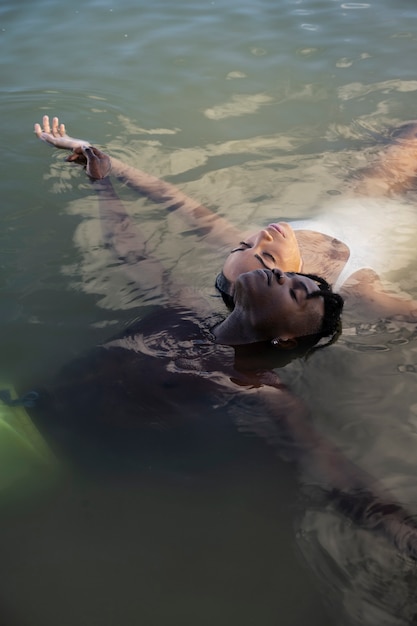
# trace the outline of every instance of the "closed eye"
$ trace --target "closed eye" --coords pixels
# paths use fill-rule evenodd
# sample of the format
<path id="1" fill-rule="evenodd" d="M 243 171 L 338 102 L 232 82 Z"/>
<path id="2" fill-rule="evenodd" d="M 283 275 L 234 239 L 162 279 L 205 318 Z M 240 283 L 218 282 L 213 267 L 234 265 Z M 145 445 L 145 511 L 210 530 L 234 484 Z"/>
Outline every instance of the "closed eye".
<path id="1" fill-rule="evenodd" d="M 238 251 L 242 251 L 244 250 L 252 247 L 251 245 L 243 241 L 241 241 L 239 245 L 241 246 L 230 251 L 230 253 L 233 253 Z"/>
<path id="2" fill-rule="evenodd" d="M 298 303 L 297 296 L 295 290 L 291 288 L 290 291 L 290 295 L 293 300 Z"/>
<path id="3" fill-rule="evenodd" d="M 261 256 L 257 254 L 254 255 L 254 256 L 261 264 L 265 269 L 271 269 L 265 262 Z"/>

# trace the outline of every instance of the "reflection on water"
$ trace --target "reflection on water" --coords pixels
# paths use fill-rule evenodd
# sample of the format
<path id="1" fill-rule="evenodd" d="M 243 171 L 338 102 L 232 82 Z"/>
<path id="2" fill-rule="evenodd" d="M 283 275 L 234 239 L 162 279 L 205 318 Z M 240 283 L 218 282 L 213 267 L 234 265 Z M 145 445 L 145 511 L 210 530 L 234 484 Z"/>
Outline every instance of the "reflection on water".
<path id="1" fill-rule="evenodd" d="M 3 4 L 0 11 L 3 143 L 0 254 L 2 289 L 1 378 L 25 390 L 44 380 L 83 350 L 101 343 L 141 314 L 143 302 L 103 246 L 95 196 L 78 170 L 63 165 L 63 156 L 36 143 L 30 130 L 44 113 L 58 114 L 75 134 L 105 146 L 112 154 L 181 186 L 191 196 L 225 214 L 243 230 L 278 219 L 307 219 L 319 216 L 323 205 L 349 190 L 355 171 L 369 164 L 388 139 L 390 128 L 415 117 L 415 8 L 408 2 L 350 3 L 304 0 L 207 2 L 77 1 L 57 6 L 47 0 Z M 161 624 L 285 624 L 407 625 L 415 622 L 415 563 L 381 535 L 359 527 L 333 507 L 307 475 L 298 476 L 261 443 L 243 438 L 228 462 L 213 455 L 206 471 L 158 471 L 150 465 L 142 474 L 101 479 L 65 466 L 57 490 L 29 496 L 27 492 L 1 505 L 2 586 L 0 592 L 0 614 L 6 625 Z M 369 474 L 414 518 L 416 513 L 415 460 L 417 418 L 415 393 L 416 339 L 414 324 L 381 320 L 366 325 L 349 312 L 340 342 L 306 362 L 293 362 L 280 372 L 283 379 L 311 408 L 313 425 L 354 463 Z M 203 247 L 203 235 L 120 185 L 116 188 L 147 237 L 148 246 L 176 276 L 210 294 L 220 255 Z M 398 288 L 417 297 L 413 245 L 401 248 L 401 265 L 391 276 Z M 414 235 L 408 217 L 406 226 L 397 205 L 395 217 L 407 238 Z M 413 217 L 415 190 L 405 198 L 406 215 Z M 387 232 L 388 254 L 400 258 Z M 160 302 L 163 295 L 152 293 L 149 300 Z"/>

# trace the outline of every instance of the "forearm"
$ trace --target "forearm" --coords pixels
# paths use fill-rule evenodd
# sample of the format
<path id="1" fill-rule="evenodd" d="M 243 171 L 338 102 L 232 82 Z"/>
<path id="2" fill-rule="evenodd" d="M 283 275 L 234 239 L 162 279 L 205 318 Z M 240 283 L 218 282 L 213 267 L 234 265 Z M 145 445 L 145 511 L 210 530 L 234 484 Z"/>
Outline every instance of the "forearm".
<path id="1" fill-rule="evenodd" d="M 239 231 L 227 220 L 218 215 L 205 206 L 185 194 L 175 186 L 167 182 L 134 167 L 130 166 L 111 156 L 112 174 L 133 189 L 156 203 L 163 204 L 168 212 L 175 212 L 192 227 L 204 231 L 205 240 L 216 245 L 234 245 L 240 239 Z"/>
<path id="2" fill-rule="evenodd" d="M 337 510 L 363 528 L 381 533 L 389 541 L 399 550 L 417 560 L 417 525 L 410 514 L 379 482 L 376 478 L 361 469 L 346 457 L 340 449 L 324 437 L 314 428 L 305 405 L 284 387 L 266 390 L 267 402 L 276 428 L 263 429 L 263 435 L 274 433 L 269 441 L 273 445 L 290 453 L 290 457 L 304 473 L 307 480 L 320 487 Z"/>
<path id="3" fill-rule="evenodd" d="M 122 258 L 134 251 L 138 254 L 143 253 L 144 243 L 144 237 L 135 227 L 123 204 L 117 196 L 109 179 L 102 180 L 91 180 L 92 185 L 98 197 L 99 203 L 99 209 L 103 236 L 106 244 L 112 247 L 117 255 Z"/>
<path id="4" fill-rule="evenodd" d="M 100 218 L 105 245 L 112 250 L 115 256 L 121 263 L 126 274 L 139 285 L 149 287 L 149 285 L 154 286 L 162 282 L 163 267 L 159 260 L 147 254 L 146 245 L 146 240 L 143 234 L 126 211 L 125 207 L 116 194 L 109 179 L 101 180 L 91 180 L 93 187 L 98 195 Z"/>
<path id="5" fill-rule="evenodd" d="M 323 488 L 329 502 L 334 508 L 361 528 L 381 534 L 387 540 L 398 550 L 406 556 L 417 560 L 417 525 L 409 511 L 373 476 L 360 468 L 344 456 L 342 451 L 324 438 L 314 435 L 315 444 L 308 449 L 305 459 L 305 468 L 314 483 Z"/>
<path id="6" fill-rule="evenodd" d="M 417 173 L 416 161 L 417 153 L 417 123 L 413 121 L 402 125 L 393 134 L 392 143 L 389 147 L 382 150 L 373 164 L 362 171 L 357 177 L 356 192 L 361 195 L 378 196 L 393 193 L 402 193 L 415 186 L 415 181 Z"/>
<path id="7" fill-rule="evenodd" d="M 387 283 L 383 284 L 376 273 L 370 269 L 365 268 L 356 272 L 350 276 L 343 286 L 341 293 L 345 300 L 345 309 L 354 313 L 355 317 L 365 321 L 388 317 L 389 318 L 398 317 L 410 322 L 417 322 L 417 302 L 405 293 L 396 293 Z"/>
<path id="8" fill-rule="evenodd" d="M 46 143 L 54 147 L 72 151 L 67 161 L 86 166 L 88 175 L 94 179 L 101 179 L 108 176 L 110 168 L 115 176 L 140 193 L 157 203 L 163 203 L 168 211 L 174 211 L 189 223 L 191 227 L 203 231 L 205 242 L 220 245 L 234 245 L 239 238 L 239 231 L 226 220 L 198 202 L 190 198 L 176 187 L 151 175 L 124 163 L 118 159 L 110 157 L 91 145 L 88 141 L 73 138 L 67 135 L 65 125 L 59 122 L 58 117 L 54 117 L 51 124 L 48 116 L 44 115 L 41 124 L 35 123 L 34 128 L 36 136 Z"/>

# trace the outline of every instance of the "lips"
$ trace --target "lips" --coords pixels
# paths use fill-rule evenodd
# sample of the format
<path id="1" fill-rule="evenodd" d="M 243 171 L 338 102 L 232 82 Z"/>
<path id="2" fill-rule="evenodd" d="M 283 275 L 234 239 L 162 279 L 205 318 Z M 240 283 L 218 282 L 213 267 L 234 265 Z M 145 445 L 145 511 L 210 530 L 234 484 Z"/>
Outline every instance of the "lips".
<path id="1" fill-rule="evenodd" d="M 267 226 L 280 234 L 281 236 L 285 238 L 285 232 L 284 234 L 282 227 L 278 224 L 272 223 Z"/>
<path id="2" fill-rule="evenodd" d="M 260 270 L 266 275 L 267 282 L 270 287 L 271 283 L 272 275 L 273 275 L 271 271 L 266 269 L 262 269 L 264 270 Z"/>
<path id="3" fill-rule="evenodd" d="M 272 270 L 268 269 L 263 269 L 261 270 L 257 270 L 258 272 L 262 272 L 262 273 L 266 278 L 268 286 L 271 286 L 273 280 L 275 277 L 278 283 L 280 276 L 281 278 L 281 274 L 278 270 L 278 273 Z"/>
<path id="4" fill-rule="evenodd" d="M 281 280 L 282 279 L 284 275 L 281 270 L 277 269 L 272 270 L 270 269 L 263 269 L 261 270 L 257 270 L 264 273 L 266 277 L 268 285 L 271 286 L 273 279 L 280 285 L 281 285 L 280 279 Z"/>
<path id="5" fill-rule="evenodd" d="M 271 270 L 265 269 L 257 269 L 246 273 L 240 276 L 239 279 L 243 277 L 250 277 L 254 278 L 258 276 L 260 276 L 262 280 L 266 280 L 267 284 L 270 285 L 272 280 L 273 274 Z"/>

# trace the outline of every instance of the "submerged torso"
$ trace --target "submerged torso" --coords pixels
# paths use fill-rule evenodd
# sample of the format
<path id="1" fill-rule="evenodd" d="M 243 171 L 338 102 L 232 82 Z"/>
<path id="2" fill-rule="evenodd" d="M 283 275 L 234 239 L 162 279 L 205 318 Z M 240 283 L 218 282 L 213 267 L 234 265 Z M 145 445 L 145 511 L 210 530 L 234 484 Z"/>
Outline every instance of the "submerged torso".
<path id="1" fill-rule="evenodd" d="M 142 464 L 155 461 L 155 456 L 202 457 L 214 441 L 221 447 L 229 446 L 236 433 L 236 426 L 229 410 L 238 395 L 252 392 L 254 379 L 235 369 L 233 348 L 215 344 L 210 333 L 210 324 L 213 320 L 200 320 L 187 309 L 158 309 L 105 344 L 98 347 L 66 366 L 48 387 L 34 413 L 35 420 L 44 432 L 68 449 L 71 455 L 82 456 L 103 448 L 117 456 L 132 455 Z"/>

